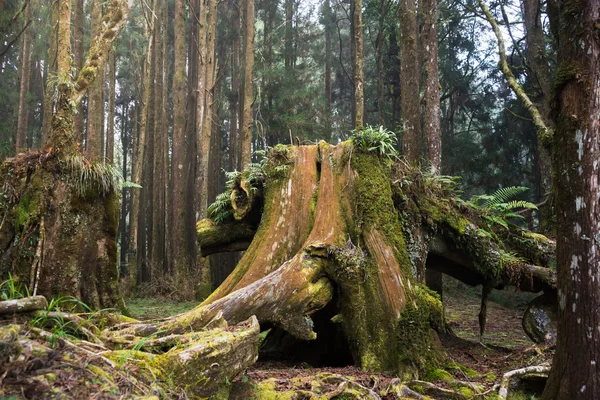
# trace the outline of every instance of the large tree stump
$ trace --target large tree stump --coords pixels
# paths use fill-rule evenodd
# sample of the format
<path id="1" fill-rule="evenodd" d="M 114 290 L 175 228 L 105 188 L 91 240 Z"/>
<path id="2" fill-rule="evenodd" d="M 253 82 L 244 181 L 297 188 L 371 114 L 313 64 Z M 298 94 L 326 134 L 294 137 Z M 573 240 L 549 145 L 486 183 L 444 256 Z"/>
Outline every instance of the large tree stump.
<path id="1" fill-rule="evenodd" d="M 244 256 L 234 271 L 208 299 L 194 310 L 154 325 L 132 325 L 119 332 L 125 335 L 148 335 L 159 331 L 182 332 L 202 326 L 220 313 L 228 322 L 237 323 L 254 314 L 264 328 L 275 326 L 302 340 L 318 340 L 312 317 L 326 306 L 336 314 L 328 324 L 340 324 L 349 353 L 356 364 L 367 370 L 401 372 L 411 375 L 431 366 L 444 356 L 431 337 L 433 328 L 443 332 L 444 325 L 441 301 L 424 285 L 425 267 L 452 275 L 472 285 L 480 284 L 500 288 L 508 284 L 527 290 L 554 290 L 553 273 L 548 267 L 553 257 L 553 243 L 540 236 L 534 236 L 514 226 L 505 232 L 486 226 L 476 210 L 459 208 L 451 190 L 435 178 L 402 164 L 393 165 L 376 154 L 355 149 L 351 141 L 334 146 L 322 142 L 317 145 L 282 147 L 273 150 L 264 165 L 264 180 L 256 184 L 257 178 L 248 170 L 236 179 L 230 193 L 232 211 L 230 217 L 218 223 L 206 219 L 198 224 L 199 241 L 211 252 L 246 249 Z M 255 227 L 247 218 L 256 213 L 259 206 L 262 218 L 250 244 L 249 239 Z"/>

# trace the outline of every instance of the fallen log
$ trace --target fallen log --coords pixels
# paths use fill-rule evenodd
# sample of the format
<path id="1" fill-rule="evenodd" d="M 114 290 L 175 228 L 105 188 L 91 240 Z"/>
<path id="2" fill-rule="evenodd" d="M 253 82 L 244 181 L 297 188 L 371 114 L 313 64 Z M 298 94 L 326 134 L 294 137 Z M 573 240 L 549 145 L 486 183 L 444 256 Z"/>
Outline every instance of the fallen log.
<path id="1" fill-rule="evenodd" d="M 11 315 L 19 313 L 32 312 L 46 309 L 48 306 L 48 302 L 44 296 L 33 296 L 23 298 L 4 301 L 0 301 L 0 315 Z"/>

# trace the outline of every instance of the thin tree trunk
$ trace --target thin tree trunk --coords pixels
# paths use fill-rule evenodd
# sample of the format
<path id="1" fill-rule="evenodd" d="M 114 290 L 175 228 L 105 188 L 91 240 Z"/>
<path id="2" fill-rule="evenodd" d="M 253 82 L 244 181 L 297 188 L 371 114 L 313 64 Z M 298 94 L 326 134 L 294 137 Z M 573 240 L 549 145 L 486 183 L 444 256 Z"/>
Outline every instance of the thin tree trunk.
<path id="1" fill-rule="evenodd" d="M 600 240 L 599 224 L 600 216 L 600 204 L 598 196 L 598 178 L 600 174 L 600 121 L 600 46 L 599 33 L 600 3 L 596 0 L 566 0 L 560 3 L 558 65 L 554 109 L 556 117 L 556 130 L 554 134 L 556 206 L 557 230 L 557 280 L 559 309 L 558 316 L 557 344 L 552 366 L 542 399 L 600 399 L 600 328 L 600 254 L 598 247 Z"/>
<path id="2" fill-rule="evenodd" d="M 172 170 L 172 219 L 171 252 L 173 269 L 177 271 L 187 267 L 191 261 L 191 256 L 187 250 L 185 238 L 187 233 L 186 226 L 186 210 L 187 188 L 186 165 L 186 139 L 185 134 L 186 112 L 186 40 L 185 13 L 184 0 L 176 0 L 174 16 L 174 59 L 173 92 L 173 119 Z"/>
<path id="3" fill-rule="evenodd" d="M 103 123 L 104 119 L 103 79 L 96 79 L 90 86 L 88 90 L 88 115 L 85 153 L 87 158 L 91 162 L 103 161 L 104 157 Z M 101 28 L 102 20 L 102 3 L 97 1 L 91 1 L 91 33 L 92 37 L 96 35 Z M 99 70 L 98 77 L 103 77 L 104 73 L 103 68 Z"/>
<path id="4" fill-rule="evenodd" d="M 200 219 L 205 218 L 208 205 L 209 169 L 209 163 L 212 135 L 214 99 L 216 62 L 215 44 L 216 36 L 217 6 L 217 0 L 209 0 L 207 39 L 205 82 L 206 88 L 206 115 L 203 123 L 201 136 L 202 138 L 201 156 L 202 161 L 201 168 L 201 194 L 202 192 L 199 214 Z"/>
<path id="5" fill-rule="evenodd" d="M 285 67 L 287 71 L 291 71 L 294 67 L 293 62 L 293 29 L 294 7 L 293 0 L 285 0 L 285 40 L 284 57 Z"/>
<path id="6" fill-rule="evenodd" d="M 54 1 L 51 6 L 51 20 L 53 25 L 50 30 L 48 53 L 45 79 L 46 83 L 46 89 L 44 97 L 42 128 L 42 143 L 44 146 L 50 135 L 52 115 L 54 110 L 54 83 L 49 77 L 56 74 L 57 68 L 57 51 L 59 11 L 58 6 L 58 2 Z"/>
<path id="7" fill-rule="evenodd" d="M 73 37 L 73 42 L 74 48 L 73 48 L 76 67 L 78 72 L 82 69 L 84 61 L 84 29 L 85 25 L 84 6 L 84 0 L 75 0 L 74 5 Z M 83 140 L 84 122 L 83 107 L 83 103 L 78 104 L 77 112 L 74 117 L 74 130 L 75 140 L 81 144 Z"/>
<path id="8" fill-rule="evenodd" d="M 196 16 L 199 15 L 199 0 L 191 0 L 189 4 L 190 16 L 188 48 L 188 58 L 189 62 L 188 75 L 188 97 L 186 127 L 186 138 L 185 165 L 186 183 L 187 187 L 186 191 L 185 208 L 186 212 L 185 217 L 185 225 L 186 233 L 185 238 L 186 250 L 190 257 L 188 265 L 189 271 L 196 265 L 197 253 L 197 242 L 194 237 L 196 222 L 196 205 L 195 201 L 197 193 L 196 186 L 196 173 L 195 175 L 197 161 L 196 138 L 196 120 L 198 77 L 198 65 L 199 61 L 198 44 L 198 27 Z"/>
<path id="9" fill-rule="evenodd" d="M 230 105 L 231 117 L 231 121 L 229 141 L 229 171 L 240 169 L 238 160 L 240 159 L 239 152 L 239 138 L 240 134 L 238 112 L 240 108 L 239 105 L 240 100 L 239 96 L 240 50 L 240 14 L 235 8 L 232 13 L 233 40 L 232 47 L 231 77 L 232 81 L 232 96 Z"/>
<path id="10" fill-rule="evenodd" d="M 539 0 L 523 0 L 522 5 L 524 25 L 527 36 L 525 42 L 528 64 L 531 71 L 531 82 L 535 92 L 532 96 L 533 101 L 539 108 L 544 120 L 549 124 L 553 124 L 550 115 L 550 105 L 548 100 L 552 87 L 552 78 L 546 54 L 546 41 L 541 19 L 541 4 Z M 537 155 L 536 171 L 539 178 L 536 200 L 539 204 L 552 195 L 552 162 L 548 147 L 537 138 L 536 149 Z M 548 206 L 541 207 L 540 224 L 542 232 L 547 233 L 552 231 L 552 210 L 553 200 L 547 202 Z"/>
<path id="11" fill-rule="evenodd" d="M 169 119 L 168 108 L 169 88 L 168 84 L 169 80 L 169 61 L 167 49 L 172 44 L 168 43 L 169 9 L 169 2 L 165 1 L 163 4 L 163 29 L 162 33 L 163 73 L 163 90 L 161 96 L 163 100 L 161 114 L 162 146 L 162 155 L 161 168 L 162 172 L 161 179 L 161 217 L 163 224 L 161 227 L 161 236 L 163 237 L 162 248 L 162 256 L 163 270 L 166 274 L 172 272 L 168 256 L 170 246 L 168 245 L 171 239 L 168 234 L 170 227 L 169 206 L 170 198 L 169 193 L 171 192 L 169 174 Z"/>
<path id="12" fill-rule="evenodd" d="M 332 16 L 332 12 L 330 2 L 330 0 L 325 0 L 324 11 L 325 48 L 325 89 L 326 111 L 328 120 L 327 123 L 327 127 L 330 132 L 328 132 L 331 141 L 333 144 L 332 115 L 332 48 L 332 23 L 333 25 Z"/>
<path id="13" fill-rule="evenodd" d="M 114 164 L 114 138 L 115 132 L 116 90 L 116 47 L 111 50 L 108 63 L 109 79 L 108 120 L 106 142 L 106 163 L 110 164 Z"/>
<path id="14" fill-rule="evenodd" d="M 362 0 L 353 0 L 353 28 L 354 56 L 353 63 L 354 69 L 354 93 L 355 113 L 354 128 L 358 129 L 362 128 L 364 124 L 364 70 L 363 47 L 362 24 Z"/>
<path id="15" fill-rule="evenodd" d="M 378 122 L 380 126 L 385 126 L 385 119 L 384 88 L 383 54 L 383 50 L 386 9 L 385 0 L 380 0 L 380 13 L 379 24 L 375 44 L 375 57 L 377 81 L 377 100 Z"/>
<path id="16" fill-rule="evenodd" d="M 138 133 L 137 140 L 137 151 L 134 157 L 135 164 L 133 168 L 134 173 L 132 179 L 134 183 L 142 185 L 142 189 L 132 189 L 132 194 L 130 220 L 131 225 L 130 230 L 130 248 L 134 249 L 137 253 L 135 270 L 137 282 L 146 281 L 149 277 L 142 262 L 145 262 L 145 224 L 139 224 L 145 217 L 145 212 L 140 214 L 140 210 L 146 210 L 146 200 L 150 187 L 146 186 L 148 181 L 144 172 L 147 167 L 148 149 L 148 141 L 150 138 L 148 134 L 149 126 L 148 122 L 153 83 L 152 85 L 154 50 L 154 21 L 152 18 L 149 26 L 145 28 L 146 36 L 149 37 L 147 50 L 142 74 L 143 80 L 141 108 L 139 112 L 139 124 L 137 128 Z M 132 263 L 133 259 L 129 261 Z"/>
<path id="17" fill-rule="evenodd" d="M 421 159 L 422 153 L 422 138 L 419 107 L 420 103 L 419 86 L 419 70 L 417 48 L 417 13 L 415 0 L 400 0 L 399 7 L 400 29 L 400 38 L 399 43 L 401 68 L 400 73 L 401 103 L 403 134 L 402 144 L 403 154 L 410 163 L 417 163 Z"/>
<path id="18" fill-rule="evenodd" d="M 206 82 L 206 71 L 207 51 L 206 47 L 207 41 L 207 14 L 206 5 L 204 0 L 200 0 L 199 9 L 199 14 L 196 16 L 198 25 L 198 36 L 197 43 L 199 56 L 198 58 L 196 111 L 196 129 L 195 133 L 196 141 L 196 166 L 195 177 L 196 181 L 195 185 L 195 210 L 197 217 L 204 207 L 206 193 L 202 191 L 206 189 L 203 184 L 204 169 L 203 158 L 204 156 L 203 151 L 204 147 L 202 133 L 203 135 L 204 121 L 206 114 L 206 93 L 207 89 Z"/>
<path id="19" fill-rule="evenodd" d="M 32 31 L 32 27 L 27 27 L 23 33 L 23 38 L 21 51 L 20 78 L 18 117 L 16 137 L 16 153 L 27 151 L 27 139 L 29 112 L 28 94 L 30 85 L 31 65 L 31 53 Z M 31 19 L 31 4 L 27 3 L 24 14 L 26 23 Z"/>
<path id="20" fill-rule="evenodd" d="M 241 144 L 241 168 L 245 167 L 251 162 L 253 117 L 252 113 L 253 93 L 254 46 L 255 24 L 254 0 L 245 0 L 245 12 L 244 37 L 245 41 L 244 52 L 244 86 L 243 109 L 243 120 Z"/>
<path id="21" fill-rule="evenodd" d="M 438 50 L 437 27 L 437 5 L 436 0 L 422 0 L 420 4 L 423 21 L 422 37 L 423 49 L 423 97 L 424 107 L 423 126 L 427 147 L 427 159 L 431 167 L 433 173 L 439 173 L 441 168 L 441 142 L 440 109 L 440 94 L 438 74 Z"/>
<path id="22" fill-rule="evenodd" d="M 151 223 L 152 227 L 150 260 L 153 270 L 158 271 L 164 271 L 164 182 L 163 149 L 164 137 L 168 133 L 163 131 L 163 104 L 165 99 L 163 98 L 164 78 L 164 39 L 163 32 L 165 28 L 162 17 L 163 15 L 163 3 L 157 1 L 155 12 L 156 16 L 155 35 L 156 53 L 155 51 L 154 106 L 154 117 L 155 115 L 153 138 L 152 194 L 153 198 L 152 205 Z"/>
<path id="23" fill-rule="evenodd" d="M 127 217 L 128 191 L 130 194 L 131 188 L 122 188 L 122 194 L 121 209 L 119 225 L 120 249 L 120 264 L 119 273 L 120 278 L 128 278 L 128 271 L 125 270 L 127 262 L 127 254 L 129 247 L 127 229 Z M 127 181 L 128 176 L 127 172 L 129 145 L 129 137 L 126 124 L 129 117 L 129 108 L 124 102 L 122 106 L 121 129 L 121 142 L 123 154 L 122 165 L 122 175 L 124 180 Z"/>

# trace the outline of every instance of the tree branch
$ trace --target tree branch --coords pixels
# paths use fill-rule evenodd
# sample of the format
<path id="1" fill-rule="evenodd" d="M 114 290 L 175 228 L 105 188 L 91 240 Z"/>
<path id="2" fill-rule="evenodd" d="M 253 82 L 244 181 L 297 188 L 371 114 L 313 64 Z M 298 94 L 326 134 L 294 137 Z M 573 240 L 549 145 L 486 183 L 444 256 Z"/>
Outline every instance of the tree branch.
<path id="1" fill-rule="evenodd" d="M 80 102 L 84 95 L 88 87 L 97 77 L 99 69 L 106 63 L 110 50 L 120 31 L 127 20 L 129 13 L 129 8 L 128 1 L 122 0 L 112 0 L 107 9 L 105 16 L 103 17 L 101 30 L 93 40 L 88 56 L 76 80 L 76 86 L 71 98 L 77 105 Z"/>
<path id="2" fill-rule="evenodd" d="M 548 143 L 553 134 L 553 130 L 549 128 L 536 106 L 535 106 L 516 79 L 509 67 L 506 56 L 505 46 L 503 37 L 497 22 L 486 5 L 482 0 L 478 0 L 478 4 L 484 13 L 486 18 L 492 27 L 498 41 L 499 67 L 502 72 L 510 87 L 531 115 L 539 136 L 543 143 Z"/>

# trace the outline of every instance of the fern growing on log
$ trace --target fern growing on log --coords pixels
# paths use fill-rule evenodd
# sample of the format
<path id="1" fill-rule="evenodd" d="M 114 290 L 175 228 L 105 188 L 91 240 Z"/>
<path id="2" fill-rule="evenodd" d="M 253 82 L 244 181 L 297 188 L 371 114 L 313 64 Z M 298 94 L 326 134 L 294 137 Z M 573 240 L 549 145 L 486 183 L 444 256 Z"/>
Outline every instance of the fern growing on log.
<path id="1" fill-rule="evenodd" d="M 496 224 L 508 229 L 508 222 L 510 218 L 521 220 L 525 219 L 522 215 L 516 212 L 517 209 L 524 209 L 537 210 L 537 205 L 525 200 L 510 200 L 527 191 L 528 187 L 518 186 L 513 186 L 499 189 L 491 195 L 481 195 L 475 196 L 469 201 L 458 200 L 459 202 L 481 212 L 481 217 L 491 225 Z"/>

